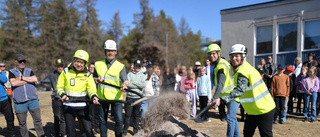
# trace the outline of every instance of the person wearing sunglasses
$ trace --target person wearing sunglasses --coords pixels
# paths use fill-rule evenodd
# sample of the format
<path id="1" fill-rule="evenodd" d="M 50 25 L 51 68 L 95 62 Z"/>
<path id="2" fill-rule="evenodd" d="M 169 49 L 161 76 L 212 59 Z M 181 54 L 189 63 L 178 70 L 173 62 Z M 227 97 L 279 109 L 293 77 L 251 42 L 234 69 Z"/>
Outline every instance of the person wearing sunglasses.
<path id="1" fill-rule="evenodd" d="M 14 64 L 15 62 L 15 67 L 9 71 L 9 79 L 12 87 L 15 112 L 19 122 L 19 127 L 20 133 L 22 137 L 28 137 L 29 133 L 27 127 L 27 112 L 29 111 L 32 116 L 37 136 L 41 137 L 44 136 L 44 132 L 41 119 L 39 103 L 38 98 L 36 91 L 35 84 L 37 82 L 37 78 L 32 69 L 28 68 L 26 68 L 26 61 L 25 57 L 21 54 L 17 54 L 15 57 Z"/>
<path id="2" fill-rule="evenodd" d="M 10 81 L 8 80 L 5 84 L 4 82 L 4 87 L 7 92 L 7 94 L 9 98 L 10 104 L 12 104 L 12 91 Z M 0 70 L 3 71 L 7 78 L 9 78 L 9 71 L 6 70 L 6 66 L 4 62 L 0 62 Z"/>
<path id="3" fill-rule="evenodd" d="M 6 89 L 6 85 L 5 84 L 7 83 L 8 79 L 5 72 L 5 65 L 4 63 L 0 63 L 0 111 L 5 117 L 7 125 L 7 130 L 8 134 L 10 137 L 15 136 L 14 133 L 14 117 L 12 109 L 12 105 L 9 97 L 8 96 Z"/>
<path id="4" fill-rule="evenodd" d="M 55 70 L 49 73 L 45 78 L 40 81 L 41 85 L 45 86 L 45 87 L 51 91 L 52 91 L 51 97 L 52 99 L 52 107 L 54 118 L 54 124 L 55 136 L 59 136 L 63 137 L 66 136 L 66 128 L 65 119 L 63 115 L 62 104 L 61 96 L 57 95 L 56 90 L 57 81 L 61 72 L 62 72 L 65 65 L 64 62 L 64 60 L 60 58 L 59 58 L 54 61 L 54 66 Z"/>

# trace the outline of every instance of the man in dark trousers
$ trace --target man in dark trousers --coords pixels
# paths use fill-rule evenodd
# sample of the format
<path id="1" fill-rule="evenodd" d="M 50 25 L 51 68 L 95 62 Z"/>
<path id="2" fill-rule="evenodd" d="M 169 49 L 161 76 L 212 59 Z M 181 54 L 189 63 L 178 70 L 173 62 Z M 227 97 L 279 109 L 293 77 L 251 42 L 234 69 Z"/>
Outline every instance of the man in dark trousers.
<path id="1" fill-rule="evenodd" d="M 272 56 L 268 56 L 267 58 L 267 62 L 263 67 L 264 73 L 264 77 L 266 81 L 267 88 L 268 88 L 270 92 L 271 90 L 271 85 L 273 76 L 277 74 L 277 68 L 276 64 L 272 62 Z"/>
<path id="2" fill-rule="evenodd" d="M 40 107 L 38 98 L 35 86 L 35 82 L 37 82 L 37 78 L 32 69 L 28 68 L 26 68 L 26 61 L 25 57 L 21 54 L 17 54 L 15 57 L 15 67 L 9 71 L 9 79 L 12 86 L 13 93 L 14 107 L 15 111 L 19 124 L 20 133 L 22 137 L 29 137 L 29 134 L 27 126 L 27 114 L 28 110 L 29 112 L 32 116 L 34 125 L 35 125 L 35 130 L 37 134 L 38 137 L 40 137 L 44 136 L 44 132 L 41 120 Z"/>
<path id="3" fill-rule="evenodd" d="M 60 96 L 56 94 L 56 89 L 57 81 L 61 72 L 63 71 L 64 63 L 63 59 L 59 58 L 60 59 L 56 59 L 54 63 L 55 69 L 55 70 L 50 73 L 42 80 L 41 79 L 41 84 L 46 87 L 52 91 L 51 97 L 52 99 L 52 106 L 54 117 L 54 123 L 55 135 L 56 137 L 63 136 L 61 137 L 66 136 L 66 131 L 65 119 L 63 115 L 63 111 L 61 107 L 62 103 L 61 97 Z"/>
<path id="4" fill-rule="evenodd" d="M 10 99 L 7 94 L 7 92 L 4 87 L 4 85 L 8 80 L 8 78 L 6 76 L 4 71 L 0 69 L 0 111 L 5 117 L 7 125 L 8 136 L 14 136 L 14 117 L 12 109 L 12 107 Z"/>

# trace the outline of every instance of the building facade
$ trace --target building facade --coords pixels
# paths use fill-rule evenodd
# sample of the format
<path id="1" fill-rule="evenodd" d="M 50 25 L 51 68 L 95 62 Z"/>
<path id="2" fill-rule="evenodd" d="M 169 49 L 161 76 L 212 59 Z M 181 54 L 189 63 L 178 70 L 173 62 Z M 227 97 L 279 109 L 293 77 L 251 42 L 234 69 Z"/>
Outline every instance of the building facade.
<path id="1" fill-rule="evenodd" d="M 229 58 L 228 54 L 231 46 L 238 43 L 243 44 L 248 48 L 248 52 L 247 61 L 255 67 L 259 64 L 260 59 L 264 57 L 265 61 L 269 55 L 273 56 L 273 61 L 277 64 L 293 64 L 296 57 L 302 57 L 302 61 L 306 61 L 308 53 L 312 52 L 315 53 L 316 57 L 320 56 L 320 0 L 280 0 L 276 1 L 273 1 L 251 5 L 221 10 L 220 12 L 221 16 L 221 40 L 222 56 Z"/>

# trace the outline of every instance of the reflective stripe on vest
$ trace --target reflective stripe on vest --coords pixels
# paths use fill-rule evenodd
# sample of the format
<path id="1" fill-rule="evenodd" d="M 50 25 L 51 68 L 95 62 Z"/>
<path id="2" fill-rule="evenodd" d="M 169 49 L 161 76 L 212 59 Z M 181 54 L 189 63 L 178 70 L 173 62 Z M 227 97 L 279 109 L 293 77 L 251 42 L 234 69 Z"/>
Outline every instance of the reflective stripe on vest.
<path id="1" fill-rule="evenodd" d="M 121 87 L 122 85 L 122 81 L 120 78 L 120 73 L 124 67 L 124 65 L 116 60 L 113 63 L 110 67 L 111 68 L 108 68 L 106 63 L 105 60 L 100 60 L 102 61 L 97 61 L 95 64 L 96 71 L 98 75 L 98 77 L 104 80 L 104 82 L 117 86 Z M 99 84 L 98 86 L 98 90 L 97 95 L 99 99 L 119 100 L 122 100 L 123 97 L 122 92 L 120 89 L 109 86 L 103 84 Z"/>
<path id="2" fill-rule="evenodd" d="M 240 103 L 253 102 L 255 102 L 261 99 L 262 98 L 263 98 L 267 95 L 269 94 L 269 90 L 266 90 L 266 91 L 254 98 L 250 98 L 240 99 Z"/>
<path id="3" fill-rule="evenodd" d="M 246 88 L 246 91 L 250 90 L 254 90 L 253 89 L 261 84 L 263 84 L 265 82 L 261 79 L 255 83 L 251 86 Z"/>
<path id="4" fill-rule="evenodd" d="M 87 91 L 78 92 L 68 91 L 65 90 L 65 93 L 69 96 L 71 96 L 82 97 L 87 95 Z"/>
<path id="5" fill-rule="evenodd" d="M 250 85 L 247 87 L 245 92 L 240 98 L 240 102 L 245 110 L 249 115 L 259 115 L 267 113 L 273 109 L 275 108 L 275 104 L 273 99 L 272 99 L 271 95 L 268 90 L 268 89 L 265 84 L 261 77 L 260 73 L 247 62 L 244 62 L 243 64 L 234 75 L 235 81 L 235 85 L 237 85 L 237 83 L 238 75 L 241 74 L 247 78 Z"/>
<path id="6" fill-rule="evenodd" d="M 99 78 L 103 80 L 107 79 L 117 81 L 121 81 L 121 79 L 108 76 L 100 76 Z"/>
<path id="7" fill-rule="evenodd" d="M 57 95 L 59 95 L 59 96 L 63 93 L 63 89 L 61 88 L 57 88 Z"/>
<path id="8" fill-rule="evenodd" d="M 78 103 L 63 103 L 63 105 L 74 107 L 85 107 L 86 105 L 86 103 L 82 102 Z"/>

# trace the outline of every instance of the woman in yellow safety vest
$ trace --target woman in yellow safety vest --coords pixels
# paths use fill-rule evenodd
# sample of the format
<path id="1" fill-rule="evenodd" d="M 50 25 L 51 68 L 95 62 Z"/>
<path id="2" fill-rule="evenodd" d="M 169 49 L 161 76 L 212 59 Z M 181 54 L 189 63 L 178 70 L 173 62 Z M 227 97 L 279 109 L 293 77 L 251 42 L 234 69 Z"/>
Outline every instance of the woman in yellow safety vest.
<path id="1" fill-rule="evenodd" d="M 265 137 L 269 137 L 273 136 L 272 127 L 273 116 L 275 111 L 275 104 L 271 95 L 269 92 L 267 87 L 261 77 L 258 71 L 246 61 L 247 49 L 244 45 L 240 44 L 236 44 L 231 47 L 229 54 L 230 54 L 230 60 L 232 67 L 232 73 L 234 80 L 235 88 L 228 95 L 218 98 L 227 103 L 235 98 L 239 98 L 241 104 L 247 113 L 247 115 L 244 127 L 244 137 L 253 137 L 256 127 L 258 126 L 260 132 L 260 136 Z M 219 101 L 215 103 L 221 103 Z"/>
<path id="2" fill-rule="evenodd" d="M 99 100 L 96 94 L 96 85 L 94 81 L 93 77 L 85 65 L 88 63 L 89 58 L 89 54 L 83 50 L 77 50 L 74 55 L 74 59 L 71 65 L 65 68 L 61 73 L 58 79 L 56 89 L 57 87 L 57 95 L 61 96 L 62 100 L 86 99 L 88 95 L 92 99 L 94 104 L 99 104 L 98 100 Z M 85 102 L 76 103 L 70 102 L 64 102 L 62 106 L 64 113 L 65 120 L 66 124 L 66 132 L 68 137 L 75 137 L 75 116 L 77 119 L 82 121 L 84 128 L 87 137 L 94 137 L 92 130 L 89 115 L 89 110 Z"/>

